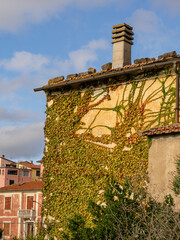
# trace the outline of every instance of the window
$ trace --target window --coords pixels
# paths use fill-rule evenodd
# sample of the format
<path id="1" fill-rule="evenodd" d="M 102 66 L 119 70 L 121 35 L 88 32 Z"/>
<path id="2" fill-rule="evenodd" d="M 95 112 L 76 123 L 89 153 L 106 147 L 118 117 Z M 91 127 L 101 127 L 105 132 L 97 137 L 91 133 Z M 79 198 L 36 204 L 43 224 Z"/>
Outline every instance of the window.
<path id="1" fill-rule="evenodd" d="M 10 223 L 4 223 L 4 233 L 3 231 L 4 236 L 10 236 Z"/>
<path id="2" fill-rule="evenodd" d="M 24 176 L 29 177 L 29 171 L 24 171 Z"/>
<path id="3" fill-rule="evenodd" d="M 11 197 L 5 197 L 5 210 L 11 210 Z"/>
<path id="4" fill-rule="evenodd" d="M 10 185 L 14 184 L 14 180 L 9 180 L 9 185 Z"/>
<path id="5" fill-rule="evenodd" d="M 27 196 L 27 209 L 32 209 L 33 207 L 33 196 Z"/>
<path id="6" fill-rule="evenodd" d="M 17 175 L 17 170 L 8 170 L 8 175 Z"/>
<path id="7" fill-rule="evenodd" d="M 36 170 L 36 176 L 40 177 L 40 170 Z"/>
<path id="8" fill-rule="evenodd" d="M 4 170 L 2 170 L 2 175 L 4 175 Z"/>
<path id="9" fill-rule="evenodd" d="M 1 174 L 1 168 L 0 170 L 0 176 Z"/>
<path id="10" fill-rule="evenodd" d="M 29 177 L 29 171 L 20 171 L 20 176 L 22 176 Z"/>

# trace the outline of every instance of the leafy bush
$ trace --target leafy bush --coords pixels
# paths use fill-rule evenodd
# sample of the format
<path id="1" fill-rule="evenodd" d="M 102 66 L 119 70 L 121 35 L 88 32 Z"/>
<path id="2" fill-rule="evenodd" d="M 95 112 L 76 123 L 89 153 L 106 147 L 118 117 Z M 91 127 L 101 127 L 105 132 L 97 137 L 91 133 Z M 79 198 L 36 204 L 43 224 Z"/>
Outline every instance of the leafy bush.
<path id="1" fill-rule="evenodd" d="M 94 227 L 87 227 L 86 220 L 80 215 L 75 215 L 73 218 L 69 219 L 68 228 L 68 232 L 64 233 L 64 239 L 69 240 L 69 239 L 74 240 L 104 240 L 106 239 L 111 240 L 120 239 L 125 240 L 142 239 L 180 239 L 180 214 L 173 211 L 173 200 L 171 196 L 167 196 L 164 202 L 160 203 L 148 197 L 146 190 L 144 189 L 135 190 L 129 181 L 126 181 L 123 186 L 118 185 L 113 179 L 107 185 L 104 195 L 105 201 L 100 204 L 90 201 L 89 204 L 88 210 L 92 214 Z"/>

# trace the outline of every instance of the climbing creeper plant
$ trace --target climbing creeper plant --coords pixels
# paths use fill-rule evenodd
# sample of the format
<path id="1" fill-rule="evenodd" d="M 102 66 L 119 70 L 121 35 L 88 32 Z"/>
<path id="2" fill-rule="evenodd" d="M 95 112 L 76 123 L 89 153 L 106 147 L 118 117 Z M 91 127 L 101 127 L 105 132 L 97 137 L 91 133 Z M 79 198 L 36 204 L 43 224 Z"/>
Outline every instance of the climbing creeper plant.
<path id="1" fill-rule="evenodd" d="M 140 137 L 137 133 L 153 126 L 166 125 L 174 122 L 174 108 L 175 96 L 174 79 L 171 80 L 168 72 L 164 78 L 157 77 L 148 84 L 146 81 L 133 81 L 128 85 L 121 86 L 121 98 L 117 96 L 117 101 L 113 103 L 115 107 L 109 107 L 108 102 L 111 101 L 111 93 L 119 90 L 120 86 L 97 86 L 102 89 L 96 94 L 96 91 L 82 88 L 76 89 L 69 89 L 68 93 L 62 90 L 59 95 L 52 95 L 47 92 L 47 102 L 52 102 L 47 109 L 46 113 L 47 115 L 45 127 L 46 146 L 43 159 L 44 169 L 43 177 L 44 185 L 43 189 L 44 199 L 43 205 L 44 205 L 43 213 L 46 218 L 46 222 L 55 220 L 56 223 L 52 226 L 50 234 L 61 240 L 61 233 L 67 223 L 67 219 L 71 218 L 75 213 L 84 214 L 87 218 L 90 226 L 91 224 L 91 215 L 86 211 L 88 203 L 88 199 L 92 199 L 96 202 L 102 203 L 103 199 L 103 191 L 107 181 L 112 175 L 118 183 L 122 183 L 126 177 L 141 182 L 147 178 L 147 161 L 148 147 L 149 143 L 145 137 Z M 102 112 L 116 113 L 116 121 L 115 126 L 104 125 L 103 118 L 100 125 L 95 123 Z M 94 136 L 93 130 L 100 127 L 109 130 L 111 134 L 103 134 L 100 136 Z M 97 113 L 88 126 L 83 120 L 92 111 Z M 159 106 L 155 111 L 149 107 L 158 101 L 160 102 Z M 111 144 L 115 144 L 113 149 L 106 147 Z"/>

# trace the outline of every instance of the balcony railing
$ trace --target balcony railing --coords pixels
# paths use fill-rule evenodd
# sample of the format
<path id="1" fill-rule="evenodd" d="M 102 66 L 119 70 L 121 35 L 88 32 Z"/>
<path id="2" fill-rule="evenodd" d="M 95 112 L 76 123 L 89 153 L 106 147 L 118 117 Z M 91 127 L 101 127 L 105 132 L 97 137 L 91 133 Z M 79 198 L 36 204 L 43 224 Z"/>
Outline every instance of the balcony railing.
<path id="1" fill-rule="evenodd" d="M 32 209 L 28 210 L 24 210 L 20 209 L 18 211 L 18 217 L 23 218 L 32 218 L 36 217 L 36 211 Z"/>

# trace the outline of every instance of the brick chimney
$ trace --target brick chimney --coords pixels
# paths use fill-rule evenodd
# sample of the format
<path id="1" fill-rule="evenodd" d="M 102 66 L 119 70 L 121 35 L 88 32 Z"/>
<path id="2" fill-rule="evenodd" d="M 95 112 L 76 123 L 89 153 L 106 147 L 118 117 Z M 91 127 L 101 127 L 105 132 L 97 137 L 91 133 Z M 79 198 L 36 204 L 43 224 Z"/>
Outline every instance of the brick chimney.
<path id="1" fill-rule="evenodd" d="M 113 70 L 115 68 L 122 67 L 127 65 L 131 65 L 131 45 L 133 45 L 133 44 L 132 40 L 135 39 L 131 36 L 134 35 L 134 34 L 132 30 L 133 28 L 125 23 L 121 24 L 113 26 L 113 30 L 114 29 L 112 32 L 113 36 L 112 35 L 113 53 L 113 57 L 112 66 Z"/>

